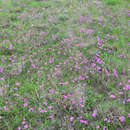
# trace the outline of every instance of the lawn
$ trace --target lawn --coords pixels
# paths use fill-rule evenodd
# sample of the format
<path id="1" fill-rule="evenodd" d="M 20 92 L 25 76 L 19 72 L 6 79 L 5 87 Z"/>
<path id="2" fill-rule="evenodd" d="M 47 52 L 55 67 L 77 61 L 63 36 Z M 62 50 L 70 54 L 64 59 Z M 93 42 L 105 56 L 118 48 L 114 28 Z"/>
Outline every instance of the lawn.
<path id="1" fill-rule="evenodd" d="M 129 22 L 128 0 L 0 0 L 0 130 L 82 130 L 130 130 L 130 96 L 129 57 L 129 27 L 128 20 Z"/>

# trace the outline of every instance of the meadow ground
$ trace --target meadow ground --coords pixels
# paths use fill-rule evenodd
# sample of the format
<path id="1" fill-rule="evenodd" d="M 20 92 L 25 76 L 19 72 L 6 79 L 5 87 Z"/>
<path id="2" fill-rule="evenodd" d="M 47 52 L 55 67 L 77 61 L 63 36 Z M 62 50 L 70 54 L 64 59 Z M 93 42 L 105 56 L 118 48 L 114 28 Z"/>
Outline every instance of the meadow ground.
<path id="1" fill-rule="evenodd" d="M 129 54 L 128 50 L 130 44 L 128 34 L 128 17 L 129 13 L 128 8 L 128 0 L 0 0 L 0 130 L 22 130 L 26 129 L 31 130 L 97 130 L 130 130 L 130 95 L 129 91 L 130 87 L 129 68 L 128 64 L 129 58 Z"/>

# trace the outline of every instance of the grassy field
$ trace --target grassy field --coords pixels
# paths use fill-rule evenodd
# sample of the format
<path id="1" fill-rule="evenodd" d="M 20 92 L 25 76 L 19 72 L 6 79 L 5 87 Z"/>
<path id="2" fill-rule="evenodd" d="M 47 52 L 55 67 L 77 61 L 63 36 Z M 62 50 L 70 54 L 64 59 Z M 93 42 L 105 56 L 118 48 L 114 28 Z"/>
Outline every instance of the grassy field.
<path id="1" fill-rule="evenodd" d="M 84 130 L 130 130 L 130 95 L 129 58 L 129 54 L 128 50 L 130 44 L 128 35 L 129 31 L 128 17 L 129 13 L 128 8 L 128 0 L 0 0 L 0 130 Z"/>

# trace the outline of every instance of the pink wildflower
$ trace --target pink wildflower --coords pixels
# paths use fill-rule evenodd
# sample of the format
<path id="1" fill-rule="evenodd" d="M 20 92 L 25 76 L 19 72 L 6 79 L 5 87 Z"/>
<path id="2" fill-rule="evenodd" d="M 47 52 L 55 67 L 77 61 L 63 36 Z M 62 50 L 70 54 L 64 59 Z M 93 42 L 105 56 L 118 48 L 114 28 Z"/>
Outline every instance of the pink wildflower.
<path id="1" fill-rule="evenodd" d="M 116 98 L 116 96 L 112 94 L 111 93 L 110 98 L 114 98 L 112 99 Z"/>
<path id="2" fill-rule="evenodd" d="M 67 85 L 68 83 L 68 81 L 66 81 L 63 83 Z"/>
<path id="3" fill-rule="evenodd" d="M 96 129 L 99 129 L 100 128 L 99 124 L 97 127 L 96 125 Z"/>
<path id="4" fill-rule="evenodd" d="M 112 122 L 110 121 L 112 120 L 107 120 L 108 123 Z"/>
<path id="5" fill-rule="evenodd" d="M 107 118 L 104 118 L 104 121 L 107 121 Z"/>
<path id="6" fill-rule="evenodd" d="M 62 95 L 64 98 L 65 99 L 68 97 L 66 95 Z"/>
<path id="7" fill-rule="evenodd" d="M 44 110 L 45 114 L 47 111 L 45 108 Z"/>
<path id="8" fill-rule="evenodd" d="M 52 93 L 54 92 L 54 89 L 50 89 L 49 92 Z"/>
<path id="9" fill-rule="evenodd" d="M 106 130 L 106 126 L 105 127 L 104 125 L 103 130 Z"/>
<path id="10" fill-rule="evenodd" d="M 44 103 L 47 107 L 47 102 L 43 102 L 43 105 Z"/>
<path id="11" fill-rule="evenodd" d="M 93 30 L 91 29 L 90 29 L 86 30 L 86 32 L 87 36 L 88 34 L 92 34 L 93 32 Z"/>
<path id="12" fill-rule="evenodd" d="M 122 103 L 122 104 L 126 104 L 126 103 L 125 99 Z"/>
<path id="13" fill-rule="evenodd" d="M 52 35 L 52 39 L 55 40 L 56 40 L 56 39 L 55 35 Z"/>
<path id="14" fill-rule="evenodd" d="M 29 104 L 24 104 L 24 108 L 25 107 Z"/>
<path id="15" fill-rule="evenodd" d="M 125 118 L 126 117 L 122 116 L 119 118 L 121 122 L 124 122 Z"/>
<path id="16" fill-rule="evenodd" d="M 42 84 L 41 86 L 40 84 L 40 88 L 43 88 Z"/>
<path id="17" fill-rule="evenodd" d="M 122 85 L 122 83 L 121 81 L 119 85 Z"/>
<path id="18" fill-rule="evenodd" d="M 48 118 L 52 119 L 53 117 L 53 115 L 49 115 Z"/>
<path id="19" fill-rule="evenodd" d="M 80 103 L 84 102 L 83 101 L 81 97 L 80 99 Z"/>
<path id="20" fill-rule="evenodd" d="M 30 108 L 29 111 L 30 112 L 34 110 L 34 108 Z"/>
<path id="21" fill-rule="evenodd" d="M 0 67 L 0 72 L 3 72 L 3 68 Z"/>
<path id="22" fill-rule="evenodd" d="M 70 118 L 70 122 L 72 122 L 74 118 L 73 116 L 71 117 Z"/>
<path id="23" fill-rule="evenodd" d="M 122 95 L 123 94 L 122 90 L 120 93 L 119 91 L 119 95 Z"/>
<path id="24" fill-rule="evenodd" d="M 83 109 L 84 105 L 84 104 L 80 104 L 80 105 Z"/>
<path id="25" fill-rule="evenodd" d="M 69 37 L 72 38 L 72 34 L 73 33 L 69 34 Z"/>
<path id="26" fill-rule="evenodd" d="M 7 107 L 5 106 L 4 105 L 4 110 L 7 111 Z"/>
<path id="27" fill-rule="evenodd" d="M 74 100 L 72 100 L 72 104 L 75 104 L 77 102 Z"/>
<path id="28" fill-rule="evenodd" d="M 21 130 L 21 128 L 22 127 L 18 126 L 17 130 Z"/>
<path id="29" fill-rule="evenodd" d="M 13 47 L 11 43 L 9 49 L 12 50 L 13 48 Z"/>
<path id="30" fill-rule="evenodd" d="M 23 125 L 27 122 L 23 121 L 22 124 Z"/>
<path id="31" fill-rule="evenodd" d="M 96 117 L 96 113 L 93 113 L 92 116 L 95 117 Z"/>
<path id="32" fill-rule="evenodd" d="M 87 124 L 87 121 L 85 120 L 80 120 L 81 123 Z"/>
<path id="33" fill-rule="evenodd" d="M 96 117 L 97 110 L 95 109 L 92 115 L 94 117 Z"/>
<path id="34" fill-rule="evenodd" d="M 15 93 L 14 96 L 19 96 L 19 94 Z"/>
<path id="35" fill-rule="evenodd" d="M 116 69 L 113 69 L 114 75 L 115 77 L 119 77 L 118 76 Z"/>
<path id="36" fill-rule="evenodd" d="M 24 128 L 27 129 L 28 127 L 27 123 L 25 126 L 24 124 Z"/>
<path id="37" fill-rule="evenodd" d="M 51 109 L 52 107 L 53 106 L 48 106 L 48 109 Z"/>
<path id="38" fill-rule="evenodd" d="M 130 102 L 130 98 L 126 100 L 128 101 L 129 102 Z"/>

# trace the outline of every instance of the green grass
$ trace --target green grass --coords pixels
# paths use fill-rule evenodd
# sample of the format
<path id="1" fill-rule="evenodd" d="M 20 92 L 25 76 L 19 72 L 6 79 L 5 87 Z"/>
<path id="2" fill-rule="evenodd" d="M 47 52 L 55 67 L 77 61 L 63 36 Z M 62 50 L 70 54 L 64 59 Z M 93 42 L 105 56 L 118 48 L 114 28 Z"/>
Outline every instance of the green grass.
<path id="1" fill-rule="evenodd" d="M 18 128 L 32 130 L 71 130 L 69 129 L 82 130 L 95 129 L 99 124 L 101 130 L 105 127 L 111 130 L 120 129 L 125 129 L 129 128 L 130 117 L 127 115 L 130 113 L 129 108 L 129 90 L 123 89 L 129 84 L 128 59 L 129 55 L 128 51 L 129 47 L 128 42 L 130 38 L 126 38 L 128 35 L 128 17 L 127 13 L 128 5 L 128 1 L 118 0 L 100 0 L 102 1 L 92 0 L 73 0 L 69 1 L 63 0 L 62 1 L 58 0 L 19 0 L 21 1 L 13 0 L 0 0 L 0 130 L 17 130 Z M 96 116 L 94 118 L 92 115 L 95 109 L 97 110 Z M 13 46 L 13 50 L 9 50 L 10 42 Z M 101 41 L 101 45 L 98 45 L 97 36 Z M 75 45 L 83 42 L 84 46 L 77 46 Z M 125 119 L 122 123 L 120 119 L 123 116 Z M 112 122 L 104 121 L 105 117 Z M 109 98 L 113 94 L 116 98 Z M 71 117 L 74 117 L 73 121 L 69 121 Z M 97 57 L 96 57 L 97 53 L 101 54 Z M 93 30 L 93 32 L 89 32 L 88 30 Z M 48 117 L 53 115 L 52 119 Z M 25 124 L 23 121 L 25 117 Z M 89 76 L 86 79 L 85 76 Z M 51 106 L 53 108 L 47 108 Z M 27 124 L 28 128 L 25 128 Z"/>
<path id="2" fill-rule="evenodd" d="M 104 3 L 110 5 L 111 6 L 115 6 L 117 4 L 122 4 L 123 2 L 123 0 L 104 0 Z"/>

